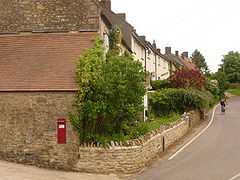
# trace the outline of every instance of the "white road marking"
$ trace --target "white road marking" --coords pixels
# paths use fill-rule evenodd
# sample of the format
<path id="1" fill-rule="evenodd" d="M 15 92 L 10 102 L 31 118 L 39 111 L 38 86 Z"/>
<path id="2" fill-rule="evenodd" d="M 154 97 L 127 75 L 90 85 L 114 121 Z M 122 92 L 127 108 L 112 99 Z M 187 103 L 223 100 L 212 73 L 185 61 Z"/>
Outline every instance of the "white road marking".
<path id="1" fill-rule="evenodd" d="M 228 180 L 236 180 L 236 178 L 240 177 L 240 173 L 236 175 L 230 179 Z"/>
<path id="2" fill-rule="evenodd" d="M 211 126 L 214 120 L 215 112 L 218 105 L 217 104 L 214 108 L 213 113 L 211 119 L 211 120 L 207 126 L 206 128 L 205 128 L 197 135 L 190 141 L 186 144 L 180 149 L 169 158 L 168 160 L 172 160 L 174 158 L 186 148 L 190 145 L 199 137 Z"/>

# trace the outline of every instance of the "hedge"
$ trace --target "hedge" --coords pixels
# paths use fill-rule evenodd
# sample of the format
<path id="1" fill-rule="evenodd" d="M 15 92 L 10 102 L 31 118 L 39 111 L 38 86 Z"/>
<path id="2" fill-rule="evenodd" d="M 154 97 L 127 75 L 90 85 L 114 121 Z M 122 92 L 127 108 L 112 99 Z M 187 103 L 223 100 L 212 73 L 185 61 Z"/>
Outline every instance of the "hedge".
<path id="1" fill-rule="evenodd" d="M 209 107 L 213 105 L 214 103 L 214 99 L 211 93 L 206 91 L 201 91 L 193 89 L 164 89 L 156 92 L 150 93 L 149 99 L 151 111 L 157 116 L 160 116 L 175 112 L 180 113 L 181 113 L 192 110 L 201 110 Z"/>

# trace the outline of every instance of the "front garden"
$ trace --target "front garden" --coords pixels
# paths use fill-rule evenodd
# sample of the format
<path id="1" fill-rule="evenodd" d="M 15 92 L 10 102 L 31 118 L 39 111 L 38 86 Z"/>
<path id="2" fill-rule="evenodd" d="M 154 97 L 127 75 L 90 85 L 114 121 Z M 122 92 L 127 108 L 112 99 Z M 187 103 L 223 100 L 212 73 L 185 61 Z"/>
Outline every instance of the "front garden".
<path id="1" fill-rule="evenodd" d="M 188 111 L 195 110 L 202 111 L 211 107 L 217 102 L 219 94 L 219 89 L 215 84 L 207 80 L 201 73 L 197 71 L 179 70 L 168 80 L 152 82 L 153 91 L 148 93 L 149 101 L 149 106 L 148 119 L 145 123 L 143 120 L 143 96 L 147 93 L 145 87 L 145 80 L 146 74 L 140 62 L 134 60 L 132 56 L 127 53 L 119 53 L 119 50 L 111 50 L 106 54 L 103 47 L 103 42 L 99 39 L 97 39 L 93 48 L 89 49 L 79 59 L 76 70 L 76 79 L 79 89 L 74 102 L 74 110 L 70 113 L 71 123 L 78 132 L 81 143 L 89 143 L 105 145 L 113 141 L 120 142 L 138 138 L 165 125 L 171 124 L 181 119 L 181 114 Z M 111 46 L 119 49 L 117 44 Z"/>

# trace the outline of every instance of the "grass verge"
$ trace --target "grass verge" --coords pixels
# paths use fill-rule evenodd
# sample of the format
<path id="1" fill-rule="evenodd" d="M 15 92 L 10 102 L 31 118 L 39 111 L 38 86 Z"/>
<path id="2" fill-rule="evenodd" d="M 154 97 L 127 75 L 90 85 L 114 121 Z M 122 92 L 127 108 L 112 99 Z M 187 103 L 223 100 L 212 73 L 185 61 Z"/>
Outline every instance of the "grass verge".
<path id="1" fill-rule="evenodd" d="M 228 89 L 227 92 L 237 96 L 240 96 L 240 88 L 237 88 L 233 89 Z"/>

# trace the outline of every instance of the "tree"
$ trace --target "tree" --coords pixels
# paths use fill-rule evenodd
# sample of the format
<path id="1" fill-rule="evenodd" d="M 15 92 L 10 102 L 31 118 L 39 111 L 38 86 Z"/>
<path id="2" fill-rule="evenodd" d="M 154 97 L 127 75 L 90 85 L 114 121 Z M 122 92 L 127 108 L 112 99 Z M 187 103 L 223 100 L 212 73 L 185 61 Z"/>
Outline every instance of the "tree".
<path id="1" fill-rule="evenodd" d="M 183 70 L 177 70 L 170 78 L 170 82 L 172 87 L 177 88 L 195 88 L 200 90 L 204 88 L 205 82 L 205 78 L 199 71 L 193 70 L 181 69 Z"/>
<path id="2" fill-rule="evenodd" d="M 201 53 L 201 52 L 196 49 L 193 53 L 191 57 L 191 58 L 193 62 L 199 69 L 203 74 L 208 75 L 210 74 L 208 66 L 204 57 Z"/>
<path id="3" fill-rule="evenodd" d="M 143 109 L 143 97 L 145 93 L 144 82 L 145 72 L 140 62 L 133 60 L 132 56 L 126 55 L 119 55 L 115 53 L 111 53 L 106 56 L 104 54 L 103 44 L 101 40 L 97 39 L 93 48 L 89 49 L 83 56 L 81 56 L 77 64 L 76 73 L 78 88 L 75 104 L 75 109 L 73 113 L 71 113 L 71 121 L 73 125 L 79 133 L 81 142 L 96 142 L 99 137 L 106 136 L 113 136 L 117 134 L 124 134 L 127 126 L 134 123 L 138 120 L 139 114 Z"/>
<path id="4" fill-rule="evenodd" d="M 240 83 L 240 54 L 239 52 L 235 52 L 231 51 L 226 55 L 224 55 L 224 57 L 222 61 L 224 63 L 221 66 L 220 70 L 222 70 L 226 75 L 227 80 L 232 83 Z"/>
<path id="5" fill-rule="evenodd" d="M 228 85 L 226 74 L 222 71 L 219 70 L 215 75 L 215 79 L 216 78 L 218 82 L 219 94 L 220 99 L 224 97 L 225 92 L 227 88 L 227 83 Z"/>

